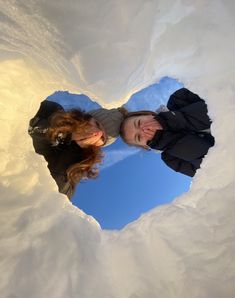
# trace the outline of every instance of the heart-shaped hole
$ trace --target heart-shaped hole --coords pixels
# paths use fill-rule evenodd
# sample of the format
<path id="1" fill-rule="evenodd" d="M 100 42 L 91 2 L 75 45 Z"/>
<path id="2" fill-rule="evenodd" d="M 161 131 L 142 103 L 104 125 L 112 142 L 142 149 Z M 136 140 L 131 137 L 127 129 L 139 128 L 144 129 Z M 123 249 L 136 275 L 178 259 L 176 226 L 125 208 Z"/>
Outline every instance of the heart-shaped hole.
<path id="1" fill-rule="evenodd" d="M 78 185 L 77 190 L 73 198 L 73 204 L 77 206 L 86 213 L 93 216 L 100 224 L 103 229 L 119 229 L 136 219 L 143 213 L 159 205 L 171 202 L 171 201 L 182 193 L 188 191 L 191 178 L 173 171 L 162 162 L 160 154 L 153 151 L 149 152 L 131 147 L 123 143 L 120 138 L 116 142 L 104 149 L 105 155 L 104 161 L 98 179 L 83 182 Z M 152 85 L 134 94 L 124 106 L 130 111 L 139 110 L 156 110 L 160 104 L 165 104 L 173 92 L 183 86 L 176 80 L 171 78 L 165 77 L 158 83 Z M 86 97 L 86 107 L 88 107 L 89 100 Z M 60 99 L 63 100 L 63 95 Z"/>

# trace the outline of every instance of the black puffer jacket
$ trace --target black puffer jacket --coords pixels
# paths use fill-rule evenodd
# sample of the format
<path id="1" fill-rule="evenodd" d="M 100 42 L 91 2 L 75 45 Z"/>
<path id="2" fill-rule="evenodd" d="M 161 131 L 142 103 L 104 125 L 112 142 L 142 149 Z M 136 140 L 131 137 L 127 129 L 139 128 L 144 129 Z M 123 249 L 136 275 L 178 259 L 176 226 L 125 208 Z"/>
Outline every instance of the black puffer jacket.
<path id="1" fill-rule="evenodd" d="M 36 153 L 43 155 L 48 164 L 48 168 L 52 176 L 56 182 L 60 192 L 68 196 L 69 200 L 73 196 L 73 191 L 70 185 L 67 180 L 66 170 L 73 164 L 77 163 L 83 160 L 83 149 L 80 147 L 73 141 L 68 144 L 60 144 L 56 146 L 52 146 L 52 145 L 45 136 L 45 132 L 49 125 L 49 119 L 51 115 L 55 112 L 59 110 L 63 110 L 62 106 L 54 102 L 47 101 L 43 101 L 41 104 L 39 109 L 35 116 L 30 120 L 29 129 L 29 133 L 32 138 L 34 148 Z"/>
<path id="2" fill-rule="evenodd" d="M 161 156 L 163 161 L 174 170 L 189 176 L 194 176 L 197 169 L 199 168 L 203 158 L 207 153 L 210 147 L 214 145 L 214 139 L 209 130 L 211 122 L 207 114 L 207 106 L 204 100 L 197 95 L 185 88 L 183 88 L 178 90 L 170 96 L 170 98 L 167 104 L 168 112 L 162 112 L 155 116 L 155 119 L 160 122 L 164 130 L 157 131 L 153 139 L 147 144 L 154 149 L 161 150 L 162 152 Z"/>

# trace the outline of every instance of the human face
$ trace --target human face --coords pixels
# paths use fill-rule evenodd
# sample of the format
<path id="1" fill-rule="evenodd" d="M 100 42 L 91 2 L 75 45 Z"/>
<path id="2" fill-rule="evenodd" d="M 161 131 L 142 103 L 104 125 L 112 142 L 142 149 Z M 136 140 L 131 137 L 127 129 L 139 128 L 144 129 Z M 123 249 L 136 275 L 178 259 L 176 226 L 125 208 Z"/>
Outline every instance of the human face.
<path id="1" fill-rule="evenodd" d="M 155 120 L 153 115 L 141 115 L 139 116 L 133 116 L 127 119 L 124 124 L 124 133 L 126 141 L 131 144 L 145 147 L 146 146 L 148 141 L 152 140 L 153 137 L 157 130 L 162 129 L 160 123 Z"/>
<path id="2" fill-rule="evenodd" d="M 94 128 L 94 132 L 93 134 L 95 141 L 92 145 L 99 146 L 100 146 L 104 145 L 106 138 L 106 136 L 103 128 L 100 123 L 93 118 L 90 121 L 90 122 Z"/>
<path id="3" fill-rule="evenodd" d="M 104 145 L 105 141 L 105 134 L 98 122 L 93 118 L 90 120 L 91 128 L 90 132 L 86 134 L 87 135 L 81 137 L 81 135 L 75 132 L 72 135 L 72 140 L 76 141 L 79 146 L 85 148 L 85 147 L 94 146 L 100 146 Z"/>

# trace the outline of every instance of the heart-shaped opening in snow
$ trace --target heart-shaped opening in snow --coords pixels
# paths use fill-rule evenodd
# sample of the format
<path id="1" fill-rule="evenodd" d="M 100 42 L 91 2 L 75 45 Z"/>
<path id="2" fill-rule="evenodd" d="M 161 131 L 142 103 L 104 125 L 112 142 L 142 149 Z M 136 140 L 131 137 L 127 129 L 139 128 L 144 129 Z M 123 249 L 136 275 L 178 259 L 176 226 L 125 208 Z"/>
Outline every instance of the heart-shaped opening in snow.
<path id="1" fill-rule="evenodd" d="M 161 155 L 153 151 L 147 151 L 128 146 L 119 138 L 116 142 L 111 145 L 104 148 L 105 155 L 103 164 L 99 175 L 97 179 L 80 183 L 72 200 L 73 204 L 82 209 L 85 213 L 93 216 L 100 224 L 103 229 L 119 229 L 136 219 L 143 213 L 157 206 L 170 202 L 184 192 L 188 191 L 191 180 L 191 178 L 175 172 L 166 166 L 161 159 Z M 158 83 L 152 85 L 134 94 L 124 106 L 130 111 L 141 110 L 156 110 L 160 104 L 166 104 L 171 93 L 184 86 L 174 79 L 165 77 Z M 63 104 L 64 97 L 62 93 L 60 103 Z"/>

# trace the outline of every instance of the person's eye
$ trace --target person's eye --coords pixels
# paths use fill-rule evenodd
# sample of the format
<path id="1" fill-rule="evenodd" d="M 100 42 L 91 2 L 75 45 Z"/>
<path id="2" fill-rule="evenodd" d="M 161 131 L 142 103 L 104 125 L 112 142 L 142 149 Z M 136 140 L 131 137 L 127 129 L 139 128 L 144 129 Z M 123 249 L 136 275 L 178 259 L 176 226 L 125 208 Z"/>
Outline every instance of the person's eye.
<path id="1" fill-rule="evenodd" d="M 141 142 L 141 138 L 139 134 L 137 137 L 138 142 L 140 143 Z"/>
<path id="2" fill-rule="evenodd" d="M 140 118 L 138 121 L 138 129 L 140 126 Z"/>

